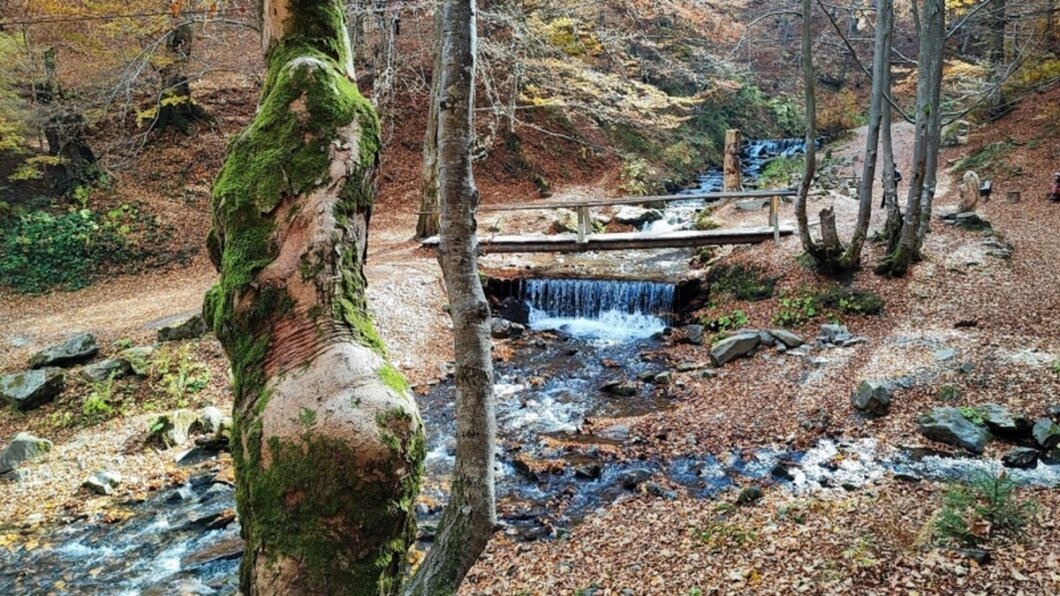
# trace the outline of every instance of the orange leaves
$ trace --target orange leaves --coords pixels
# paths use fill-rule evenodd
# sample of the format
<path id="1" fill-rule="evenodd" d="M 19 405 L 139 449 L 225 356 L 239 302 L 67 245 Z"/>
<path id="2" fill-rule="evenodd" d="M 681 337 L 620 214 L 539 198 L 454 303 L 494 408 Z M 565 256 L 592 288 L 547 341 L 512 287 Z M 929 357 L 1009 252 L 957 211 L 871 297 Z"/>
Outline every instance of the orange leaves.
<path id="1" fill-rule="evenodd" d="M 170 9 L 171 14 L 174 18 L 178 17 L 183 7 L 184 1 L 182 0 L 174 0 L 171 2 Z"/>

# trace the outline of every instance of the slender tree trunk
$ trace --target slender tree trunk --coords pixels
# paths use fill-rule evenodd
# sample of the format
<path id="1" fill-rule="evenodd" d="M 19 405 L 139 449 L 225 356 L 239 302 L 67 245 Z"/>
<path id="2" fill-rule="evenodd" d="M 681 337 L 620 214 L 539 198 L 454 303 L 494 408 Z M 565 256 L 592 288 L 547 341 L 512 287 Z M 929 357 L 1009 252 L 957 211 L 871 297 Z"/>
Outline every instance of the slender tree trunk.
<path id="1" fill-rule="evenodd" d="M 892 131 L 892 107 L 886 103 L 881 114 L 881 143 L 883 162 L 882 184 L 884 193 L 883 206 L 886 210 L 887 218 L 883 233 L 883 239 L 888 243 L 887 252 L 892 251 L 896 246 L 891 243 L 892 239 L 896 243 L 902 224 L 901 215 L 897 194 L 896 168 L 894 157 Z M 891 94 L 891 75 L 889 62 L 885 72 L 886 80 L 884 84 L 885 93 Z M 893 28 L 893 11 L 888 25 Z"/>
<path id="2" fill-rule="evenodd" d="M 440 92 L 441 68 L 442 11 L 441 4 L 436 4 L 434 14 L 434 55 L 428 113 L 423 152 L 423 161 L 421 177 L 421 199 L 416 231 L 416 238 L 425 238 L 439 234 L 438 175 L 438 116 L 437 109 Z"/>
<path id="3" fill-rule="evenodd" d="M 873 204 L 873 193 L 883 112 L 885 107 L 889 113 L 890 106 L 885 103 L 884 96 L 888 91 L 888 74 L 890 67 L 891 39 L 891 18 L 893 14 L 893 0 L 877 0 L 877 19 L 873 59 L 872 82 L 863 169 L 859 190 L 859 205 L 858 218 L 850 243 L 840 260 L 840 268 L 847 270 L 856 269 L 860 264 L 861 252 L 868 233 Z"/>
<path id="4" fill-rule="evenodd" d="M 476 49 L 476 10 L 474 0 L 444 0 L 442 5 L 441 74 L 438 119 L 439 163 L 439 191 L 441 202 L 439 261 L 444 276 L 453 322 L 456 363 L 456 411 L 457 433 L 456 458 L 449 500 L 441 520 L 435 542 L 405 593 L 428 596 L 453 594 L 490 539 L 496 523 L 493 467 L 495 425 L 491 344 L 488 323 L 490 312 L 478 275 L 475 213 L 478 201 L 471 167 Z"/>
<path id="5" fill-rule="evenodd" d="M 920 39 L 919 43 L 916 126 L 912 167 L 907 198 L 907 205 L 898 239 L 894 248 L 876 270 L 880 275 L 903 276 L 911 264 L 919 259 L 920 240 L 923 236 L 922 226 L 926 231 L 926 219 L 930 217 L 931 199 L 933 195 L 939 143 L 938 139 L 941 120 L 939 110 L 942 63 L 942 52 L 945 40 L 945 9 L 942 0 L 923 0 L 923 8 L 918 11 Z"/>
<path id="6" fill-rule="evenodd" d="M 232 140 L 227 159 L 213 189 L 213 225 L 207 244 L 220 266 L 220 280 L 206 295 L 203 313 L 227 352 L 234 375 L 232 452 L 236 470 L 237 504 L 245 545 L 240 574 L 240 592 L 249 596 L 281 594 L 393 594 L 398 591 L 414 529 L 413 507 L 418 491 L 424 451 L 424 433 L 416 405 L 401 374 L 390 364 L 368 314 L 363 270 L 378 158 L 378 121 L 370 102 L 361 96 L 353 80 L 352 58 L 340 0 L 262 0 L 261 9 L 267 73 L 257 114 L 250 126 Z"/>
<path id="7" fill-rule="evenodd" d="M 993 0 L 992 5 L 987 10 L 991 11 L 990 28 L 988 36 L 988 57 L 991 73 L 990 82 L 992 90 L 987 101 L 989 116 L 993 119 L 999 118 L 1006 113 L 1006 109 L 1001 81 L 1005 74 L 1005 32 L 1007 24 L 1006 9 L 1006 0 Z"/>
<path id="8" fill-rule="evenodd" d="M 801 55 L 806 119 L 805 134 L 805 162 L 804 173 L 798 189 L 795 207 L 796 220 L 804 252 L 810 255 L 816 260 L 820 253 L 820 249 L 814 241 L 810 233 L 807 212 L 808 194 L 815 174 L 816 158 L 816 97 L 815 92 L 816 76 L 813 62 L 812 45 L 813 41 L 812 24 L 812 12 L 813 0 L 802 0 L 802 22 Z"/>

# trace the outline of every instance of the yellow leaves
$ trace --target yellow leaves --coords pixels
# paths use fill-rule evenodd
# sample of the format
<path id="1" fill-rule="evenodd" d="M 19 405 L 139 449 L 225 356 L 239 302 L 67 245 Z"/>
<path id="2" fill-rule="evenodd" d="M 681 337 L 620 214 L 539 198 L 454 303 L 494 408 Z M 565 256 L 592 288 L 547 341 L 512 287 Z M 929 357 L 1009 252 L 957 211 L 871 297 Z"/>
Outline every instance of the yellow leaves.
<path id="1" fill-rule="evenodd" d="M 19 539 L 19 535 L 16 533 L 9 533 L 5 534 L 0 534 L 0 548 L 4 548 L 12 552 Z"/>

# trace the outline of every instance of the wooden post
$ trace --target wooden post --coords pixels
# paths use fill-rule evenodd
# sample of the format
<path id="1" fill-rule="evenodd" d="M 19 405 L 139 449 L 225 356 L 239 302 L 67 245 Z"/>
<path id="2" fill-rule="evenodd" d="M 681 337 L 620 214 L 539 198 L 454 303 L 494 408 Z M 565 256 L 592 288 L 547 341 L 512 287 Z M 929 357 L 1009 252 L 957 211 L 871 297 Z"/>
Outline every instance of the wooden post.
<path id="1" fill-rule="evenodd" d="M 591 224 L 589 212 L 589 208 L 585 206 L 581 206 L 577 208 L 577 242 L 580 244 L 586 244 L 588 241 L 588 236 Z"/>
<path id="2" fill-rule="evenodd" d="M 724 164 L 724 191 L 735 191 L 742 190 L 741 166 L 740 161 L 741 139 L 740 131 L 737 129 L 730 129 L 726 131 L 725 141 Z"/>
<path id="3" fill-rule="evenodd" d="M 779 245 L 780 241 L 779 211 L 780 205 L 780 197 L 775 196 L 770 199 L 770 224 L 773 228 L 773 233 L 775 244 Z"/>
<path id="4" fill-rule="evenodd" d="M 1021 195 L 1020 191 L 1016 190 L 1009 190 L 1006 195 L 1008 203 L 1019 203 L 1021 199 Z"/>

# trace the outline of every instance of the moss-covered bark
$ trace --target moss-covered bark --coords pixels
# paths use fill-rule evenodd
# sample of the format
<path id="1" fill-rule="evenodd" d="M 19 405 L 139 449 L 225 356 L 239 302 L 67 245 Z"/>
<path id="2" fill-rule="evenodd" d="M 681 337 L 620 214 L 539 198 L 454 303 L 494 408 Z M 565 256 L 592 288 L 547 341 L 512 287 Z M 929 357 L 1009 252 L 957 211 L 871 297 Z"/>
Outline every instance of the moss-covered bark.
<path id="1" fill-rule="evenodd" d="M 367 311 L 363 268 L 378 159 L 378 121 L 370 103 L 360 95 L 348 69 L 349 49 L 339 0 L 263 0 L 268 71 L 258 112 L 250 126 L 234 139 L 213 191 L 213 228 L 207 241 L 221 278 L 205 297 L 204 313 L 231 360 L 235 389 L 233 451 L 237 477 L 237 504 L 247 546 L 241 569 L 241 591 L 245 594 L 391 594 L 397 590 L 414 532 L 413 504 L 418 491 L 425 437 L 415 404 L 400 373 L 389 364 Z"/>

